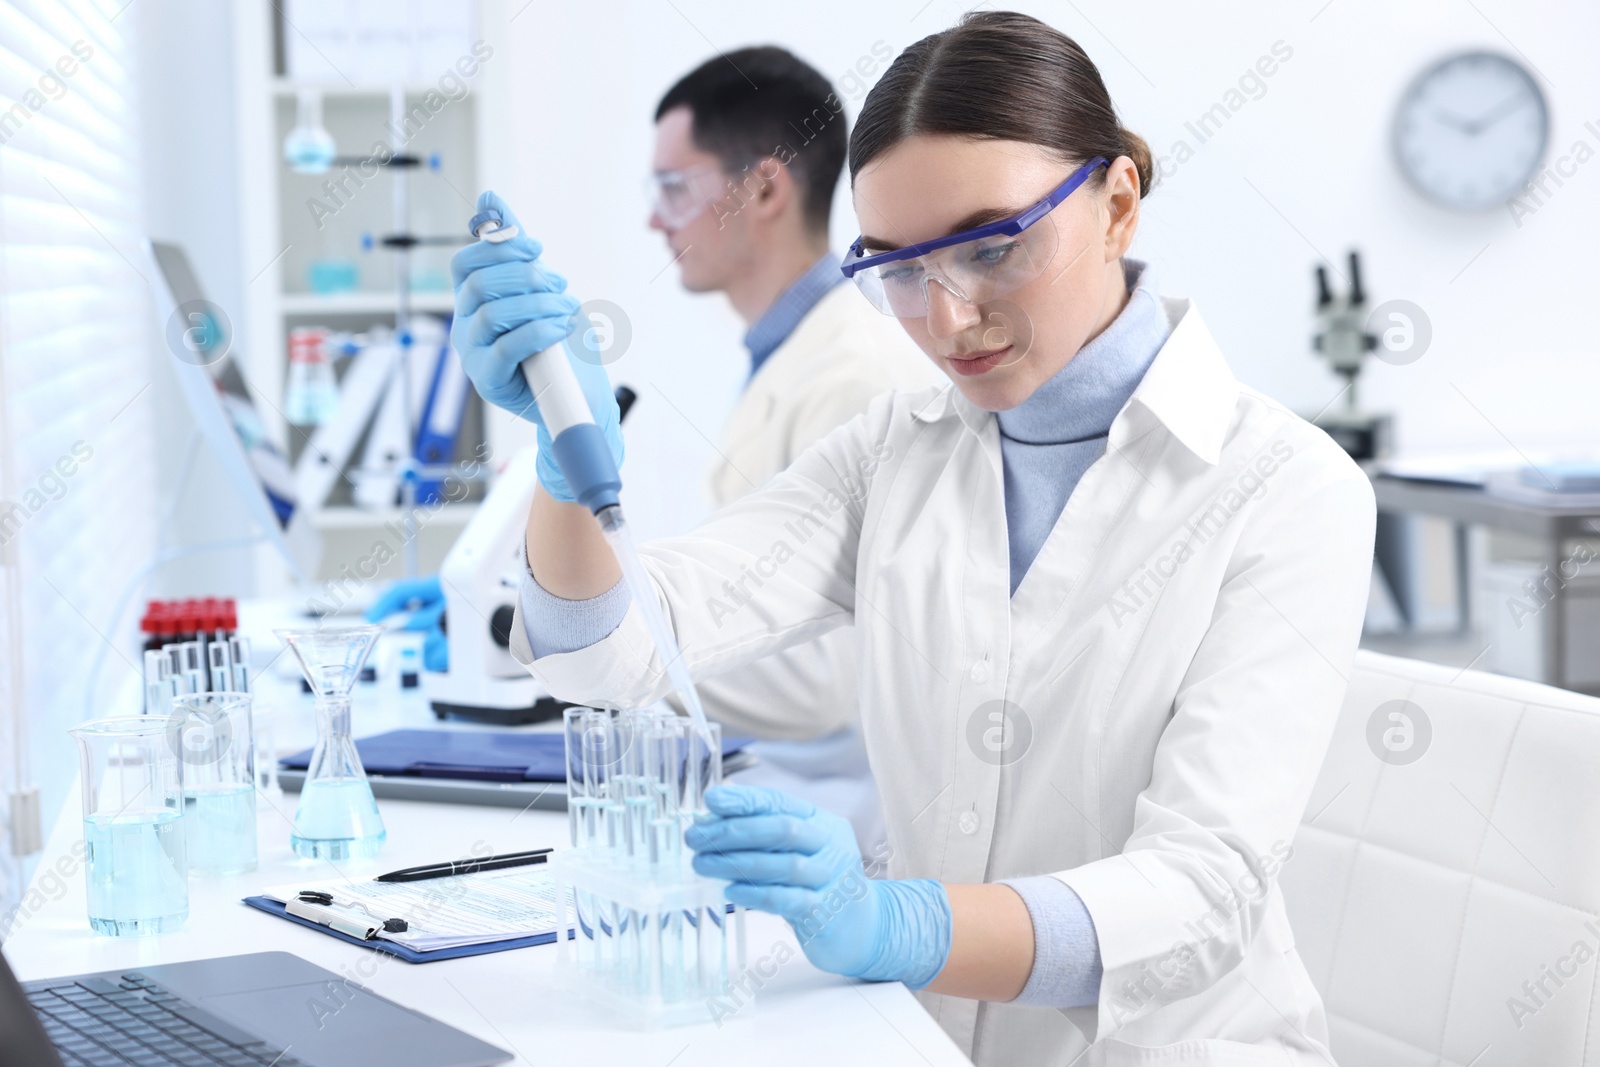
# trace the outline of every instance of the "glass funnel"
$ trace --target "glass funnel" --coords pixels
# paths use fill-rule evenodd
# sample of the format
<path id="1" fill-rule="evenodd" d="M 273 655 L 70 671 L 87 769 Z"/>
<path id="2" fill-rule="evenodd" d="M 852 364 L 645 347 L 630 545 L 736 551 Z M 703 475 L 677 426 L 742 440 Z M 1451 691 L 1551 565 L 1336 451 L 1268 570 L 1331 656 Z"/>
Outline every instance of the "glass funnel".
<path id="1" fill-rule="evenodd" d="M 375 857 L 387 836 L 371 788 L 351 736 L 350 717 L 350 692 L 383 627 L 358 626 L 333 629 L 275 630 L 276 634 L 294 654 L 315 696 L 318 729 L 317 740 L 301 792 L 290 844 L 301 857 L 334 860 Z"/>

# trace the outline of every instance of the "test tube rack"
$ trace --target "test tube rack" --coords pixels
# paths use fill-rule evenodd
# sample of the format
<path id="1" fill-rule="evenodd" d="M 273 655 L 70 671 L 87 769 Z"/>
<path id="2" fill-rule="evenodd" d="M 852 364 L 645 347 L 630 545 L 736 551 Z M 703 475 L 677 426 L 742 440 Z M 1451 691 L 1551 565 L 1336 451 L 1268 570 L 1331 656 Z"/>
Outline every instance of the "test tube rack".
<path id="1" fill-rule="evenodd" d="M 706 1021 L 712 998 L 725 995 L 746 963 L 743 909 L 729 910 L 723 893 L 728 882 L 694 873 L 683 835 L 696 816 L 705 814 L 704 792 L 721 781 L 721 728 L 712 723 L 708 738 L 671 711 L 568 708 L 565 723 L 570 848 L 554 854 L 551 863 L 559 899 L 572 904 L 558 933 L 558 968 L 574 989 L 630 1023 L 651 1027 Z"/>

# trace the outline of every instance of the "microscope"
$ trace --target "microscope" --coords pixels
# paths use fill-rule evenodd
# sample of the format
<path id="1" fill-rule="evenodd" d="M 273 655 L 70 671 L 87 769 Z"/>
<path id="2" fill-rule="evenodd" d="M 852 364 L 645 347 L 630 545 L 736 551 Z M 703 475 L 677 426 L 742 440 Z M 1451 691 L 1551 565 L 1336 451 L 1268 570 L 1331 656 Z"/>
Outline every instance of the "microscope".
<path id="1" fill-rule="evenodd" d="M 1367 298 L 1362 284 L 1358 252 L 1350 251 L 1349 256 L 1349 291 L 1337 297 L 1330 287 L 1326 268 L 1319 264 L 1315 270 L 1317 289 L 1316 315 L 1318 328 L 1311 345 L 1347 383 L 1342 406 L 1331 405 L 1314 419 L 1315 424 L 1329 434 L 1356 461 L 1365 463 L 1382 458 L 1390 451 L 1392 440 L 1392 416 L 1367 413 L 1360 408 L 1357 397 L 1357 381 L 1365 356 L 1377 348 L 1379 338 L 1367 329 Z"/>

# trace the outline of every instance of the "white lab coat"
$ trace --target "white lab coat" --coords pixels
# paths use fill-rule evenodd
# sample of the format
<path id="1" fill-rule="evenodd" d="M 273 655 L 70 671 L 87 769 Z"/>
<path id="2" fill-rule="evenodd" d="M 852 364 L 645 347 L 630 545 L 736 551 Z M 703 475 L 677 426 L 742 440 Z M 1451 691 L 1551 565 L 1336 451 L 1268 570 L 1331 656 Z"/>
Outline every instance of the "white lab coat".
<path id="1" fill-rule="evenodd" d="M 1087 470 L 1015 595 L 1010 595 L 1001 457 L 995 419 L 949 387 L 879 398 L 866 415 L 830 434 L 767 487 L 721 511 L 691 535 L 648 545 L 645 562 L 694 671 L 749 658 L 854 620 L 864 734 L 889 824 L 890 875 L 969 883 L 1051 872 L 1080 894 L 1094 920 L 1105 970 L 1097 1006 L 1065 1011 L 918 994 L 946 1031 L 982 1065 L 1327 1063 L 1324 1008 L 1297 954 L 1277 880 L 1332 732 L 1359 635 L 1369 580 L 1376 506 L 1366 477 L 1327 436 L 1264 395 L 1239 384 L 1189 301 L 1165 301 L 1173 333 L 1111 426 L 1107 452 Z M 561 698 L 631 704 L 660 699 L 667 685 L 642 624 L 633 612 L 603 642 L 532 662 L 520 624 L 513 626 L 513 653 Z"/>

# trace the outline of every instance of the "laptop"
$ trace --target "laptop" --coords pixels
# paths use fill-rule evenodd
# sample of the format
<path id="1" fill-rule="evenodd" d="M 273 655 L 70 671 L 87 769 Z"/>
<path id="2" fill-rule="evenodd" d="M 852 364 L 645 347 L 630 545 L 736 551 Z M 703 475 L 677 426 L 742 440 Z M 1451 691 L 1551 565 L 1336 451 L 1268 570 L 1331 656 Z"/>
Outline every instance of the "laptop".
<path id="1" fill-rule="evenodd" d="M 264 952 L 19 983 L 0 954 L 0 1067 L 318 1067 L 345 1067 L 363 1062 L 398 1067 L 486 1067 L 513 1059 L 511 1054 L 370 992 L 339 975 L 284 952 Z"/>

